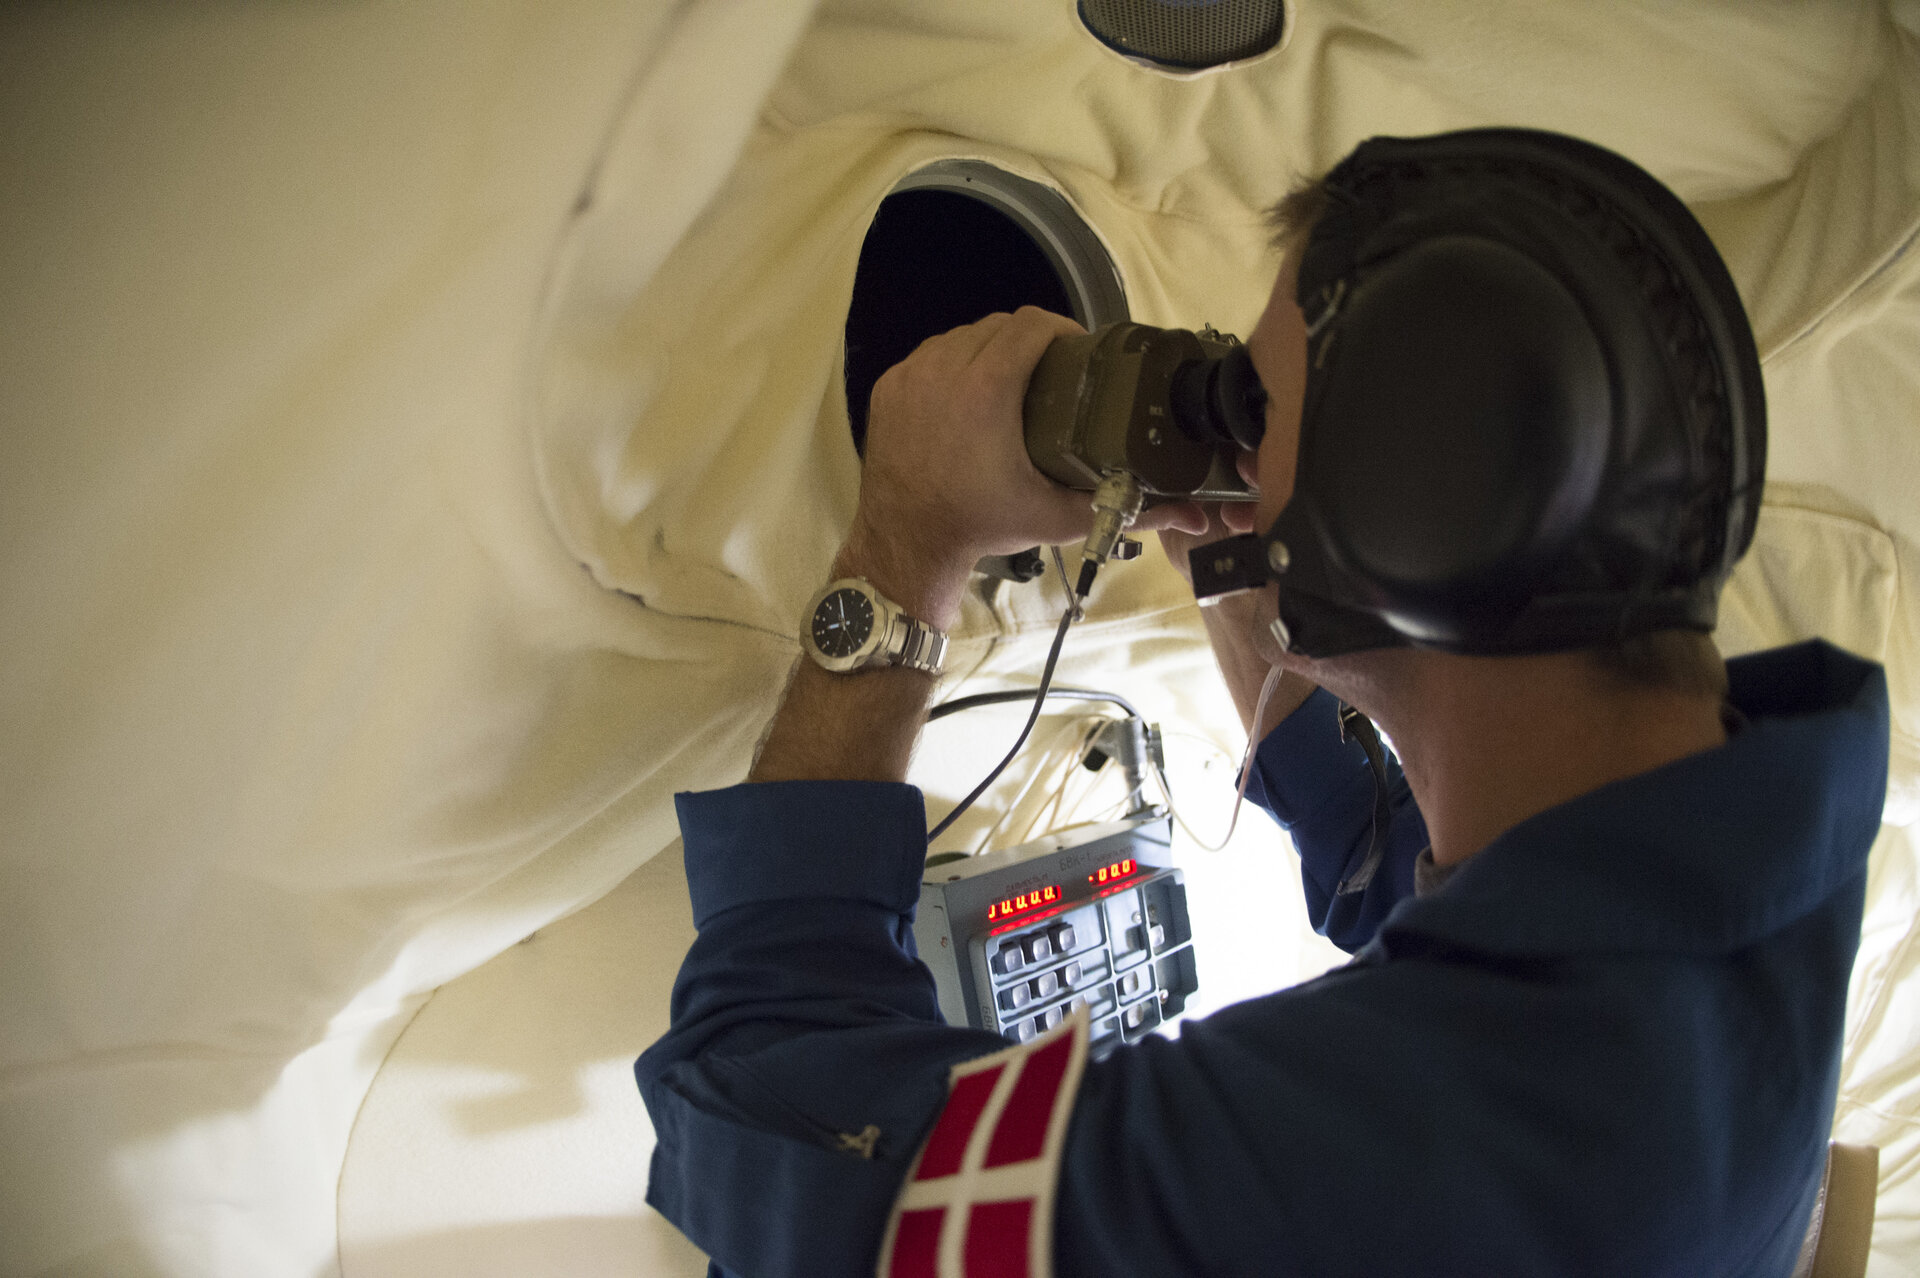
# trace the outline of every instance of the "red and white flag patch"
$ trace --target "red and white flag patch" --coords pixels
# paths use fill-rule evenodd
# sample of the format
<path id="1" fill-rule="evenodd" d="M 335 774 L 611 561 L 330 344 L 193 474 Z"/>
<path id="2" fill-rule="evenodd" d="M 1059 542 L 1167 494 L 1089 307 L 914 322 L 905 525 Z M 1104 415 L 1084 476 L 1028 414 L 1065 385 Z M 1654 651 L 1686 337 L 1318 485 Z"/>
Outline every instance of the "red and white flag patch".
<path id="1" fill-rule="evenodd" d="M 1050 1278 L 1053 1204 L 1068 1121 L 1087 1059 L 1090 1019 L 1082 1006 L 1056 1029 L 1029 1042 L 954 1067 L 949 1076 L 949 1096 L 894 1203 L 879 1256 L 878 1278 Z"/>

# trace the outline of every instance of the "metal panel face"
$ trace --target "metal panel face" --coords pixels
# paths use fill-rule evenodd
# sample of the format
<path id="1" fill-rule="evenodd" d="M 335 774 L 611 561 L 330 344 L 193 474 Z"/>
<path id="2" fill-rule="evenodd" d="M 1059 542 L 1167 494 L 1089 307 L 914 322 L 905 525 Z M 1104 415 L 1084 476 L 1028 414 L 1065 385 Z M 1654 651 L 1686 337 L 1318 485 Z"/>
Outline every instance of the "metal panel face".
<path id="1" fill-rule="evenodd" d="M 1014 849 L 935 867 L 923 885 L 915 938 L 936 980 L 942 1012 L 950 1021 L 992 1030 L 1023 1042 L 1059 1024 L 1077 1005 L 1086 1005 L 1093 1020 L 1093 1052 L 1099 1057 L 1176 1017 L 1198 985 L 1182 874 L 1170 864 L 1170 819 L 1160 816 L 1142 823 L 1120 822 L 1062 834 Z"/>

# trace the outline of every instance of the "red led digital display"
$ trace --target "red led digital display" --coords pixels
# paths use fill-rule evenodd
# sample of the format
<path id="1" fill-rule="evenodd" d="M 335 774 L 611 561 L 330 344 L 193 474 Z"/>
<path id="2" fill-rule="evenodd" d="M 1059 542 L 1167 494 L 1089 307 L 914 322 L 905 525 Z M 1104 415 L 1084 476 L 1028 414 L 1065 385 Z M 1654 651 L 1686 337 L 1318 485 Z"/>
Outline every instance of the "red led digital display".
<path id="1" fill-rule="evenodd" d="M 990 904 L 986 921 L 992 922 L 1036 910 L 1057 902 L 1061 899 L 1061 889 L 1056 885 L 1050 885 L 1030 892 L 1018 895 Z"/>
<path id="2" fill-rule="evenodd" d="M 1134 859 L 1128 858 L 1103 867 L 1095 873 L 1088 876 L 1089 882 L 1099 886 L 1125 877 L 1135 872 L 1138 867 Z"/>

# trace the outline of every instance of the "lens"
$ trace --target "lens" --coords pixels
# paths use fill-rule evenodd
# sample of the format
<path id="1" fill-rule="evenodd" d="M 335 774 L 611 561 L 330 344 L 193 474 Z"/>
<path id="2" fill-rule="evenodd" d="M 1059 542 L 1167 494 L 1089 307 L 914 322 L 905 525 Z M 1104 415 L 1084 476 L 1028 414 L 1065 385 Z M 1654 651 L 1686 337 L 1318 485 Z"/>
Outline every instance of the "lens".
<path id="1" fill-rule="evenodd" d="M 1169 397 L 1175 422 L 1189 437 L 1211 446 L 1256 451 L 1264 435 L 1266 394 L 1244 346 L 1238 346 L 1223 357 L 1188 361 L 1177 368 L 1170 382 Z"/>

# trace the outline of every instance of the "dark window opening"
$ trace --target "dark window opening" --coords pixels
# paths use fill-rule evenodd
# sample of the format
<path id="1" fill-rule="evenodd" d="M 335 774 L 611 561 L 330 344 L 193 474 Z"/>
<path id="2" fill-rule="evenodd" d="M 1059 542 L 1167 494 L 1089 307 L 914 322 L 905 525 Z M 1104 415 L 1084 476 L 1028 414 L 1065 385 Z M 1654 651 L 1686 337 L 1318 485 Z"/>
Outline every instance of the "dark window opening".
<path id="1" fill-rule="evenodd" d="M 1039 244 L 1013 219 L 981 200 L 951 191 L 918 189 L 893 194 L 882 202 L 862 247 L 846 326 L 844 371 L 849 420 L 856 451 L 864 452 L 870 395 L 881 374 L 909 355 L 924 339 L 993 314 L 1032 305 L 1064 315 L 1074 314 L 1067 288 Z"/>

